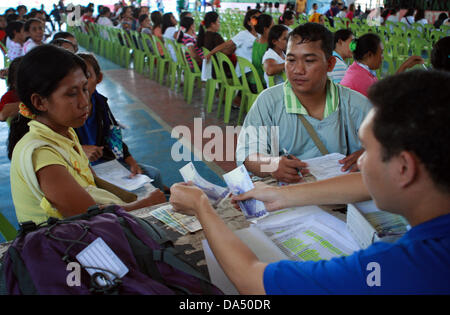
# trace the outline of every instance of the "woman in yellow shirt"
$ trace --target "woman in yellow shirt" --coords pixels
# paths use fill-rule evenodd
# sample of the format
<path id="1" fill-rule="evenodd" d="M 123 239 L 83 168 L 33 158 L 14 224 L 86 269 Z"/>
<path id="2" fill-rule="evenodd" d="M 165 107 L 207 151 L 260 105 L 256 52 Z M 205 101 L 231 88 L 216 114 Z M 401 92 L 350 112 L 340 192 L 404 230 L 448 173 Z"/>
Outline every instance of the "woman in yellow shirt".
<path id="1" fill-rule="evenodd" d="M 128 211 L 164 202 L 166 201 L 163 193 L 157 189 L 141 200 L 126 204 L 116 196 L 95 186 L 93 174 L 89 166 L 89 161 L 84 152 L 73 129 L 83 125 L 88 116 L 89 97 L 86 65 L 81 58 L 68 51 L 49 45 L 42 45 L 34 49 L 23 58 L 17 73 L 17 92 L 22 102 L 20 114 L 11 124 L 8 149 L 12 154 L 10 175 L 12 196 L 19 222 L 30 220 L 39 223 L 51 216 L 60 218 L 72 216 L 86 211 L 88 207 L 97 204 L 120 204 Z"/>

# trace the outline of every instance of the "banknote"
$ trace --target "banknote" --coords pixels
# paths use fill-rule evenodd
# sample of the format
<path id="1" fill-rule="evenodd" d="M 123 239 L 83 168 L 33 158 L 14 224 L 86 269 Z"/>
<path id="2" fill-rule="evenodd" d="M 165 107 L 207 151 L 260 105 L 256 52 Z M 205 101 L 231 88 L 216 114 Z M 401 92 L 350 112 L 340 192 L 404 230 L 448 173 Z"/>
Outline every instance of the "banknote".
<path id="1" fill-rule="evenodd" d="M 179 170 L 185 182 L 191 181 L 196 186 L 200 188 L 207 196 L 213 206 L 217 205 L 220 201 L 228 195 L 229 189 L 225 187 L 219 186 L 208 181 L 201 176 L 197 171 L 195 167 L 192 162 L 190 162 Z"/>
<path id="2" fill-rule="evenodd" d="M 230 172 L 223 175 L 224 179 L 228 186 L 231 192 L 236 195 L 241 194 L 250 190 L 254 188 L 253 182 L 252 182 L 248 173 L 244 165 L 242 165 Z M 250 199 L 245 201 L 239 201 L 238 203 L 245 216 L 247 220 L 252 220 L 261 218 L 267 216 L 268 214 L 263 202 L 255 199 Z"/>

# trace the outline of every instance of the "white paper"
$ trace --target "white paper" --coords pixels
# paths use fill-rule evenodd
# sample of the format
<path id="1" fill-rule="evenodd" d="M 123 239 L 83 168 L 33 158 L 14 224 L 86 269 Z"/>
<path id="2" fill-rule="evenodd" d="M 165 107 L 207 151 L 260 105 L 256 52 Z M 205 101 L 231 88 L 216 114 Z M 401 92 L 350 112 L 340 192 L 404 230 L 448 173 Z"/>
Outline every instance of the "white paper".
<path id="1" fill-rule="evenodd" d="M 207 60 L 205 57 L 202 62 L 202 66 L 201 79 L 202 81 L 206 81 L 212 78 L 212 64 L 211 60 Z"/>
<path id="2" fill-rule="evenodd" d="M 213 206 L 217 205 L 221 200 L 227 196 L 229 192 L 228 188 L 216 185 L 208 181 L 201 176 L 197 171 L 194 166 L 192 162 L 190 162 L 179 170 L 185 182 L 191 181 L 205 193 Z"/>
<path id="3" fill-rule="evenodd" d="M 308 169 L 313 176 L 318 180 L 321 180 L 342 175 L 348 173 L 348 171 L 345 172 L 341 171 L 343 165 L 337 162 L 346 156 L 339 153 L 332 153 L 326 155 L 315 158 L 304 160 L 304 162 L 308 164 Z"/>
<path id="4" fill-rule="evenodd" d="M 76 257 L 83 267 L 85 267 L 88 273 L 92 275 L 97 272 L 105 274 L 110 280 L 114 280 L 116 277 L 122 278 L 129 270 L 115 253 L 111 249 L 104 241 L 100 236 L 98 238 L 78 254 Z M 86 268 L 88 267 L 95 267 L 93 268 Z M 94 269 L 96 268 L 102 268 L 100 269 Z"/>
<path id="5" fill-rule="evenodd" d="M 112 160 L 107 162 L 106 162 L 92 166 L 93 169 L 98 177 L 111 183 L 125 190 L 132 191 L 140 188 L 146 184 L 153 181 L 152 179 L 145 175 L 141 174 L 137 174 L 133 177 L 129 177 L 132 173 L 116 160 Z"/>
<path id="6" fill-rule="evenodd" d="M 228 186 L 230 190 L 233 194 L 238 195 L 246 192 L 253 189 L 254 185 L 244 165 L 242 165 L 230 172 L 223 175 L 224 179 Z M 248 220 L 260 219 L 268 215 L 268 213 L 265 207 L 263 202 L 255 199 L 249 199 L 244 201 L 239 201 L 238 203 L 246 218 Z"/>

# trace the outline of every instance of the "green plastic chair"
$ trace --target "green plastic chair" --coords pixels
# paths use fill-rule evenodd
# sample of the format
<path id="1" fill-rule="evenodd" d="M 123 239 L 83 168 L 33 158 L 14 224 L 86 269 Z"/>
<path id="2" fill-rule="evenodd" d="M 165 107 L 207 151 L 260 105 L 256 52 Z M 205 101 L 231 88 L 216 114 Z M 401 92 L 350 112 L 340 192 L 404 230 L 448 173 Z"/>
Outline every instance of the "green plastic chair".
<path id="1" fill-rule="evenodd" d="M 4 217 L 2 213 L 0 213 L 0 234 L 3 236 L 6 241 L 10 241 L 14 239 L 16 237 L 17 233 L 17 232 L 13 225 Z"/>
<path id="2" fill-rule="evenodd" d="M 201 71 L 197 63 L 190 53 L 188 48 L 183 45 L 182 48 L 182 59 L 184 63 L 184 98 L 189 105 L 191 103 L 196 80 L 198 80 L 201 86 Z M 190 68 L 187 57 L 188 55 L 192 61 L 193 69 Z"/>
<path id="3" fill-rule="evenodd" d="M 264 89 L 262 81 L 254 65 L 248 60 L 239 56 L 237 57 L 240 70 L 242 74 L 243 89 L 243 93 L 242 98 L 238 119 L 238 125 L 240 125 L 243 114 L 249 111 L 254 102 L 257 97 Z M 256 93 L 252 92 L 247 78 L 245 70 L 246 68 L 250 68 L 250 71 L 253 75 L 255 81 L 256 87 Z"/>
<path id="4" fill-rule="evenodd" d="M 272 87 L 276 85 L 275 81 L 275 77 L 277 76 L 273 75 L 275 76 L 268 76 L 269 82 L 269 87 Z M 286 77 L 286 73 L 283 71 L 281 74 L 284 80 L 285 82 L 287 78 Z"/>
<path id="5" fill-rule="evenodd" d="M 211 78 L 206 81 L 205 92 L 205 96 L 204 103 L 207 108 L 207 112 L 211 114 L 215 94 L 216 92 L 216 88 L 219 87 L 219 96 L 221 96 L 219 99 L 219 105 L 222 102 L 224 85 L 222 76 L 221 75 L 220 68 L 215 57 L 216 56 L 211 56 L 210 61 L 212 64 L 216 78 Z M 207 48 L 203 47 L 203 52 L 204 56 L 208 55 L 211 52 Z"/>
<path id="6" fill-rule="evenodd" d="M 243 86 L 238 77 L 235 71 L 231 71 L 232 77 L 228 79 L 225 71 L 224 64 L 227 64 L 230 69 L 233 70 L 234 66 L 230 60 L 225 54 L 219 52 L 215 54 L 219 65 L 220 71 L 222 78 L 227 78 L 223 81 L 224 85 L 225 98 L 224 109 L 224 122 L 228 123 L 230 118 L 232 102 L 236 92 L 240 91 L 243 93 L 244 91 Z M 221 101 L 219 104 L 217 116 L 219 119 L 221 108 Z M 243 100 L 243 96 L 241 99 L 241 111 L 244 106 Z"/>
<path id="7" fill-rule="evenodd" d="M 143 33 L 142 32 L 141 37 L 142 45 L 144 49 L 145 53 L 145 57 L 147 58 L 148 72 L 148 77 L 151 79 L 155 78 L 154 77 L 154 72 L 155 64 L 157 61 L 157 52 L 155 47 L 154 42 L 150 35 Z"/>
<path id="8" fill-rule="evenodd" d="M 9 66 L 10 62 L 11 62 L 8 56 L 7 55 L 8 50 L 6 46 L 1 42 L 0 41 L 0 46 L 4 56 L 4 68 L 10 67 Z"/>
<path id="9" fill-rule="evenodd" d="M 139 32 L 135 31 L 130 31 L 129 35 L 133 49 L 133 58 L 134 68 L 138 73 L 143 74 L 144 72 L 145 62 L 145 58 L 146 54 L 143 46 L 142 43 L 141 37 Z"/>
<path id="10" fill-rule="evenodd" d="M 178 76 L 178 86 L 180 86 L 181 74 L 185 70 L 185 66 L 182 60 L 182 52 L 177 44 L 174 40 L 166 39 L 165 40 L 166 47 L 169 52 L 170 59 L 168 73 L 168 84 L 171 89 L 175 91 L 175 84 Z M 169 46 L 174 53 L 175 51 L 176 61 L 171 58 Z"/>
<path id="11" fill-rule="evenodd" d="M 154 42 L 154 48 L 156 48 L 157 58 L 157 72 L 156 79 L 162 86 L 164 79 L 165 70 L 169 68 L 169 63 L 171 62 L 171 58 L 169 53 L 166 47 L 162 41 L 157 37 L 156 36 L 152 36 L 152 38 Z M 161 48 L 162 47 L 163 52 L 162 56 L 160 53 L 158 47 L 159 44 Z"/>

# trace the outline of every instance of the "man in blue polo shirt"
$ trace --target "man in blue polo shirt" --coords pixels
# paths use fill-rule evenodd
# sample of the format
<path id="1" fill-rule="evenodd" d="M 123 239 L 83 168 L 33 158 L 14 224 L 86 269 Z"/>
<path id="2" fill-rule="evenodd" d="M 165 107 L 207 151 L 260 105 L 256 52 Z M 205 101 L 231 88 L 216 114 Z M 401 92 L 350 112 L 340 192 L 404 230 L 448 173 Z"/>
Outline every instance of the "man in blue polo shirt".
<path id="1" fill-rule="evenodd" d="M 293 195 L 300 199 L 309 199 L 311 203 L 342 201 L 342 195 L 347 196 L 349 203 L 362 198 L 368 193 L 374 200 L 378 208 L 404 216 L 412 227 L 401 239 L 392 244 L 380 242 L 346 257 L 335 258 L 328 261 L 308 262 L 283 261 L 267 264 L 259 261 L 240 239 L 231 232 L 209 204 L 208 199 L 202 191 L 191 185 L 177 184 L 172 187 L 171 202 L 177 210 L 196 215 L 202 225 L 211 248 L 228 277 L 242 294 L 450 294 L 450 175 L 448 159 L 450 155 L 450 130 L 448 126 L 450 90 L 441 88 L 443 82 L 450 85 L 450 73 L 420 70 L 403 73 L 378 82 L 369 90 L 369 98 L 374 106 L 362 124 L 359 135 L 365 150 L 357 162 L 362 175 L 352 174 L 335 179 L 336 189 L 341 192 L 334 200 L 328 196 L 335 194 L 322 186 L 330 185 L 326 181 L 287 187 L 278 190 L 286 193 L 265 194 L 261 198 L 269 208 Z M 312 186 L 315 191 L 314 196 L 301 196 L 300 192 L 311 191 Z M 341 185 L 346 181 L 348 185 Z"/>

